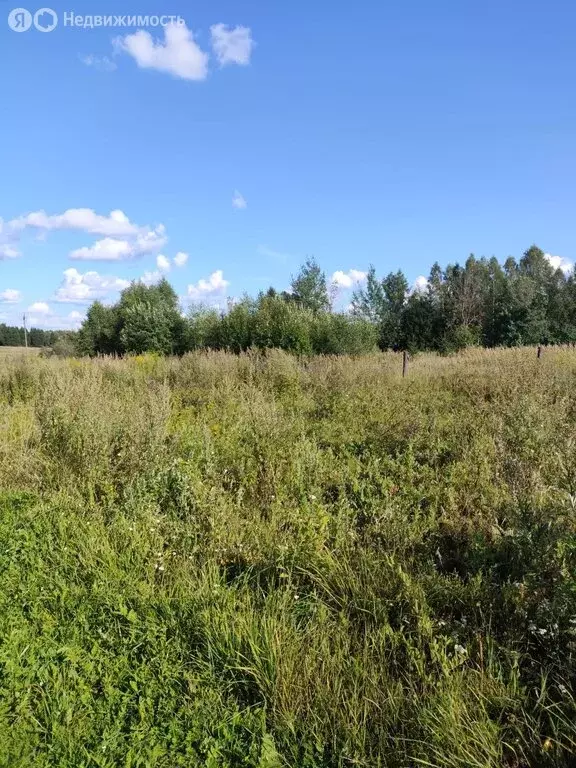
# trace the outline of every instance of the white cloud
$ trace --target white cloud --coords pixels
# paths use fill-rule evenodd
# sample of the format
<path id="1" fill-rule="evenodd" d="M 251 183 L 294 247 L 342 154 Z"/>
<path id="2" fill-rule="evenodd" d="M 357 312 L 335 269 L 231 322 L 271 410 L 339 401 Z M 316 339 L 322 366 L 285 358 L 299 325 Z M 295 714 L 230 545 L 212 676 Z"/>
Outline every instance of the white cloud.
<path id="1" fill-rule="evenodd" d="M 111 292 L 117 292 L 129 287 L 130 282 L 121 278 L 102 276 L 93 270 L 83 274 L 74 268 L 64 270 L 64 279 L 55 294 L 54 300 L 61 303 L 88 303 L 97 299 L 104 298 Z"/>
<path id="2" fill-rule="evenodd" d="M 232 201 L 232 206 L 238 210 L 242 210 L 247 208 L 247 202 L 240 192 L 236 190 L 234 193 Z"/>
<path id="3" fill-rule="evenodd" d="M 248 65 L 254 45 L 251 34 L 250 28 L 242 26 L 232 28 L 220 23 L 210 27 L 213 50 L 221 67 L 232 62 L 239 65 Z"/>
<path id="4" fill-rule="evenodd" d="M 183 252 L 178 252 L 174 258 L 174 264 L 178 267 L 184 267 L 186 264 L 188 260 L 189 256 L 187 253 Z"/>
<path id="5" fill-rule="evenodd" d="M 70 253 L 70 258 L 77 260 L 92 260 L 118 261 L 160 251 L 167 241 L 165 228 L 161 223 L 153 228 L 146 226 L 140 226 L 130 221 L 124 212 L 117 209 L 106 215 L 97 214 L 94 210 L 86 208 L 75 208 L 56 215 L 49 215 L 43 209 L 19 217 L 0 226 L 0 258 L 14 258 L 19 255 L 14 245 L 27 229 L 37 230 L 37 239 L 44 239 L 50 231 L 80 231 L 88 234 L 102 236 L 102 240 L 97 240 L 93 245 L 77 249 Z"/>
<path id="6" fill-rule="evenodd" d="M 129 240 L 112 238 L 108 237 L 95 242 L 92 246 L 79 248 L 71 252 L 69 256 L 73 260 L 121 261 L 131 259 L 158 251 L 167 243 L 164 226 L 160 225 L 154 229 L 141 232 L 135 239 Z"/>
<path id="7" fill-rule="evenodd" d="M 162 225 L 158 225 L 155 229 L 142 232 L 136 239 L 134 246 L 134 256 L 143 255 L 156 252 L 162 248 L 167 243 L 167 239 L 165 232 L 165 227 Z"/>
<path id="8" fill-rule="evenodd" d="M 563 257 L 558 256 L 554 256 L 550 254 L 545 254 L 545 257 L 554 269 L 561 269 L 563 273 L 567 275 L 572 272 L 574 268 L 574 264 L 569 260 Z"/>
<path id="9" fill-rule="evenodd" d="M 20 252 L 15 248 L 11 245 L 7 243 L 0 243 L 0 260 L 19 258 Z"/>
<path id="10" fill-rule="evenodd" d="M 84 56 L 80 56 L 80 60 L 87 66 L 92 67 L 100 71 L 107 72 L 111 72 L 117 69 L 117 64 L 112 59 L 107 56 L 100 56 L 89 54 Z"/>
<path id="11" fill-rule="evenodd" d="M 86 246 L 72 251 L 69 255 L 71 259 L 76 260 L 118 261 L 131 258 L 132 254 L 132 247 L 129 241 L 110 238 L 106 238 L 98 241 L 92 246 Z"/>
<path id="12" fill-rule="evenodd" d="M 63 214 L 55 215 L 49 215 L 43 210 L 24 215 L 7 223 L 8 230 L 21 231 L 27 228 L 34 228 L 47 231 L 62 230 L 82 231 L 89 234 L 100 235 L 107 237 L 116 237 L 135 236 L 143 229 L 132 223 L 121 210 L 114 210 L 107 216 L 98 215 L 94 210 L 85 208 L 67 209 Z"/>
<path id="13" fill-rule="evenodd" d="M 86 317 L 78 311 L 71 311 L 67 316 L 60 316 L 48 308 L 48 311 L 36 311 L 26 316 L 26 323 L 28 328 L 40 328 L 58 330 L 77 330 Z M 30 308 L 31 312 L 33 307 L 43 305 L 44 307 L 48 306 L 40 302 Z"/>
<path id="14" fill-rule="evenodd" d="M 331 280 L 332 284 L 339 288 L 343 288 L 348 289 L 359 283 L 364 282 L 367 277 L 367 273 L 354 269 L 352 269 L 347 272 L 337 271 L 333 274 Z"/>
<path id="15" fill-rule="evenodd" d="M 429 283 L 428 279 L 424 276 L 420 276 L 416 278 L 412 287 L 412 293 L 423 293 L 427 290 Z"/>
<path id="16" fill-rule="evenodd" d="M 170 24 L 164 28 L 164 41 L 154 40 L 149 32 L 139 29 L 136 33 L 115 39 L 115 49 L 129 54 L 136 62 L 139 67 L 169 73 L 175 77 L 188 80 L 199 81 L 206 79 L 208 72 L 208 54 L 203 51 L 195 41 L 192 31 L 188 29 L 186 25 Z"/>
<path id="17" fill-rule="evenodd" d="M 151 286 L 157 284 L 163 279 L 164 275 L 159 271 L 146 271 L 140 279 L 140 282 L 147 286 Z"/>
<path id="18" fill-rule="evenodd" d="M 21 301 L 21 295 L 20 291 L 13 289 L 6 289 L 0 293 L 0 302 L 5 303 L 17 303 Z"/>
<path id="19" fill-rule="evenodd" d="M 224 279 L 222 270 L 217 270 L 211 274 L 208 279 L 201 279 L 197 284 L 188 286 L 188 297 L 194 300 L 199 300 L 224 294 L 230 283 Z"/>
<path id="20" fill-rule="evenodd" d="M 49 306 L 46 302 L 36 302 L 28 307 L 28 312 L 33 313 L 40 315 L 46 315 L 51 314 L 51 310 Z"/>
<path id="21" fill-rule="evenodd" d="M 159 254 L 156 259 L 157 268 L 161 272 L 167 272 L 171 269 L 170 261 L 165 255 Z"/>
<path id="22" fill-rule="evenodd" d="M 20 255 L 19 251 L 14 247 L 14 243 L 18 238 L 18 234 L 13 231 L 9 225 L 4 223 L 4 221 L 0 216 L 0 260 L 18 258 Z"/>

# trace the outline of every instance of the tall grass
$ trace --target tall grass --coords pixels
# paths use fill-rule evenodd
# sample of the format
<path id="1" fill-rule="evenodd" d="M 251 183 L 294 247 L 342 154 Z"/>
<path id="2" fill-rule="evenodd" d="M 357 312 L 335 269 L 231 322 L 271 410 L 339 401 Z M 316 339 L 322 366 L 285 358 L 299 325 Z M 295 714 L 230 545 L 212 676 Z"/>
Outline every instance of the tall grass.
<path id="1" fill-rule="evenodd" d="M 547 351 L 539 362 L 533 350 L 469 351 L 448 359 L 426 354 L 413 359 L 404 381 L 398 355 L 300 359 L 277 352 L 245 354 L 199 353 L 176 359 L 145 356 L 123 360 L 55 360 L 5 356 L 0 376 L 0 766 L 187 766 L 319 767 L 353 766 L 467 768 L 572 766 L 576 752 L 575 660 L 576 642 L 576 354 L 569 350 Z"/>

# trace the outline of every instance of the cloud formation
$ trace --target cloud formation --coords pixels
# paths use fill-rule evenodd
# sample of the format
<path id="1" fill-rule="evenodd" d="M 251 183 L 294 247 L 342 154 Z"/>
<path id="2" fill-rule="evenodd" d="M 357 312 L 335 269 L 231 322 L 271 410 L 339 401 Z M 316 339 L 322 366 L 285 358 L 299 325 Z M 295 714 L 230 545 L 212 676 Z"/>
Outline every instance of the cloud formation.
<path id="1" fill-rule="evenodd" d="M 154 271 L 146 271 L 140 279 L 140 282 L 147 286 L 157 285 L 165 276 L 158 270 Z"/>
<path id="2" fill-rule="evenodd" d="M 332 276 L 331 283 L 338 288 L 349 289 L 358 284 L 365 281 L 368 273 L 354 269 L 351 269 L 346 272 L 342 271 L 336 271 Z"/>
<path id="3" fill-rule="evenodd" d="M 43 210 L 36 211 L 9 221 L 6 226 L 9 231 L 20 232 L 30 228 L 47 231 L 61 230 L 80 231 L 90 234 L 113 237 L 118 236 L 130 236 L 138 234 L 140 228 L 129 220 L 122 210 L 114 210 L 107 216 L 97 214 L 94 210 L 86 208 L 67 209 L 63 214 L 49 215 Z"/>
<path id="4" fill-rule="evenodd" d="M 412 287 L 412 293 L 425 293 L 429 285 L 428 279 L 424 276 L 420 276 L 416 278 Z"/>
<path id="5" fill-rule="evenodd" d="M 182 252 L 178 252 L 174 258 L 174 264 L 178 267 L 183 267 L 187 264 L 189 257 L 188 253 Z"/>
<path id="6" fill-rule="evenodd" d="M 163 39 L 153 38 L 151 34 L 144 30 L 139 30 L 132 34 L 117 37 L 114 41 L 114 56 L 123 53 L 129 55 L 136 63 L 139 68 L 153 70 L 169 74 L 173 77 L 190 81 L 204 81 L 208 77 L 210 56 L 196 41 L 193 31 L 184 24 L 173 23 L 165 26 Z M 243 26 L 231 27 L 222 23 L 211 25 L 210 30 L 212 50 L 220 68 L 230 64 L 245 66 L 249 65 L 254 45 L 251 28 Z M 80 58 L 84 64 L 106 71 L 111 71 L 116 68 L 116 63 L 112 58 L 89 55 Z"/>
<path id="7" fill-rule="evenodd" d="M 213 50 L 221 67 L 231 63 L 243 66 L 249 65 L 254 44 L 250 28 L 242 26 L 237 26 L 232 28 L 222 23 L 211 26 L 210 30 Z"/>
<path id="8" fill-rule="evenodd" d="M 161 250 L 167 242 L 164 225 L 159 225 L 155 228 L 142 230 L 136 237 L 128 239 L 105 238 L 95 242 L 92 246 L 84 247 L 72 251 L 69 255 L 72 260 L 115 261 L 129 260 Z"/>
<path id="9" fill-rule="evenodd" d="M 95 300 L 105 298 L 111 293 L 118 292 L 130 286 L 129 280 L 107 276 L 101 276 L 98 272 L 90 271 L 83 274 L 73 267 L 64 271 L 64 278 L 61 285 L 54 294 L 54 301 L 61 303 L 89 303 Z"/>
<path id="10" fill-rule="evenodd" d="M 61 231 L 80 232 L 103 237 L 91 245 L 73 250 L 70 254 L 70 258 L 76 260 L 121 261 L 160 251 L 167 241 L 165 227 L 161 224 L 154 227 L 138 225 L 130 221 L 123 211 L 116 209 L 105 215 L 98 214 L 93 209 L 83 208 L 72 208 L 61 214 L 51 215 L 42 210 L 23 215 L 5 223 L 0 220 L 0 258 L 14 258 L 20 255 L 16 246 L 25 232 L 31 230 L 36 232 L 36 239 L 44 241 L 50 232 Z"/>
<path id="11" fill-rule="evenodd" d="M 159 254 L 156 259 L 157 268 L 161 272 L 166 272 L 170 271 L 171 266 L 170 261 L 165 255 Z"/>
<path id="12" fill-rule="evenodd" d="M 82 63 L 89 67 L 92 67 L 103 72 L 111 72 L 117 69 L 117 64 L 109 56 L 99 56 L 91 54 L 79 57 Z"/>
<path id="13" fill-rule="evenodd" d="M 17 290 L 13 289 L 6 289 L 0 293 L 0 303 L 12 304 L 17 303 L 21 301 L 21 292 Z"/>
<path id="14" fill-rule="evenodd" d="M 223 295 L 230 283 L 224 279 L 222 270 L 217 270 L 210 275 L 208 279 L 200 279 L 195 285 L 189 285 L 187 293 L 189 298 L 196 301 Z"/>
<path id="15" fill-rule="evenodd" d="M 116 52 L 124 52 L 131 56 L 140 68 L 155 70 L 169 74 L 177 78 L 193 81 L 200 81 L 205 80 L 208 74 L 208 54 L 204 52 L 196 42 L 192 31 L 186 25 L 170 24 L 164 28 L 164 40 L 155 40 L 148 31 L 139 30 L 133 34 L 117 38 L 114 42 Z"/>
<path id="16" fill-rule="evenodd" d="M 21 255 L 19 251 L 13 246 L 8 243 L 0 243 L 0 260 L 14 259 L 19 257 Z"/>
<path id="17" fill-rule="evenodd" d="M 26 318 L 26 324 L 29 329 L 34 327 L 39 328 L 59 330 L 77 330 L 85 319 L 85 315 L 77 310 L 71 311 L 68 315 L 62 316 L 56 314 L 46 302 L 37 302 L 29 306 Z"/>
<path id="18" fill-rule="evenodd" d="M 47 315 L 51 313 L 51 309 L 47 303 L 39 301 L 40 302 L 36 302 L 29 306 L 27 311 L 30 313 L 34 313 L 37 315 Z"/>
<path id="19" fill-rule="evenodd" d="M 544 256 L 554 269 L 560 269 L 566 275 L 571 273 L 574 269 L 574 264 L 570 260 L 563 257 L 550 255 L 548 253 Z"/>
<path id="20" fill-rule="evenodd" d="M 247 201 L 237 189 L 234 193 L 232 200 L 232 205 L 235 209 L 242 210 L 247 209 Z"/>

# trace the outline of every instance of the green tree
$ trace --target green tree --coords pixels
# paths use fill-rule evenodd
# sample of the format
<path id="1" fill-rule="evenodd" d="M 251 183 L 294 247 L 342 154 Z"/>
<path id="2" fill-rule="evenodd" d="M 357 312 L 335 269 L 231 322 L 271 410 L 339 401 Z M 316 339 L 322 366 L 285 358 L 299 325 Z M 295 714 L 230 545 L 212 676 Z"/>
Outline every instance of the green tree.
<path id="1" fill-rule="evenodd" d="M 385 307 L 386 299 L 382 282 L 377 278 L 375 267 L 370 264 L 365 286 L 354 291 L 352 298 L 352 313 L 356 316 L 363 318 L 377 325 L 380 325 L 385 314 Z"/>
<path id="2" fill-rule="evenodd" d="M 201 304 L 190 306 L 188 317 L 189 349 L 203 349 L 208 348 L 219 349 L 226 345 L 223 343 L 221 329 L 221 319 L 220 315 L 216 309 L 207 307 Z"/>
<path id="3" fill-rule="evenodd" d="M 120 343 L 122 351 L 138 353 L 149 351 L 155 351 L 167 354 L 180 354 L 187 350 L 186 324 L 181 315 L 177 294 L 164 277 L 157 285 L 147 286 L 141 283 L 134 283 L 122 293 L 118 307 L 120 319 Z"/>
<path id="4" fill-rule="evenodd" d="M 399 347 L 402 342 L 402 318 L 408 294 L 408 282 L 402 272 L 390 273 L 380 281 L 376 276 L 375 269 L 371 264 L 368 274 L 365 287 L 359 289 L 354 292 L 352 299 L 352 311 L 354 315 L 374 323 L 378 327 L 379 335 L 379 345 L 383 348 Z"/>
<path id="5" fill-rule="evenodd" d="M 172 332 L 170 316 L 162 305 L 149 302 L 139 301 L 126 306 L 122 313 L 122 328 L 120 334 L 120 338 L 123 349 L 131 353 L 157 352 L 166 355 L 174 352 L 174 338 Z"/>
<path id="6" fill-rule="evenodd" d="M 311 339 L 312 351 L 317 354 L 323 354 L 338 355 L 342 354 L 357 355 L 372 352 L 377 348 L 379 335 L 377 326 L 365 319 L 342 313 L 324 313 L 313 316 L 311 330 Z"/>
<path id="7" fill-rule="evenodd" d="M 303 354 L 309 354 L 312 350 L 310 332 L 312 319 L 314 312 L 293 302 L 288 302 L 280 297 L 265 296 L 259 302 L 254 316 L 253 331 L 253 345 L 259 348 L 278 348 Z"/>
<path id="8" fill-rule="evenodd" d="M 316 313 L 330 310 L 330 301 L 327 286 L 326 276 L 314 259 L 308 259 L 301 268 L 299 274 L 292 281 L 292 299 L 301 307 Z"/>
<path id="9" fill-rule="evenodd" d="M 120 352 L 120 315 L 117 307 L 107 307 L 97 300 L 88 309 L 86 318 L 78 333 L 77 346 L 79 354 L 93 356 L 100 354 L 115 354 Z"/>

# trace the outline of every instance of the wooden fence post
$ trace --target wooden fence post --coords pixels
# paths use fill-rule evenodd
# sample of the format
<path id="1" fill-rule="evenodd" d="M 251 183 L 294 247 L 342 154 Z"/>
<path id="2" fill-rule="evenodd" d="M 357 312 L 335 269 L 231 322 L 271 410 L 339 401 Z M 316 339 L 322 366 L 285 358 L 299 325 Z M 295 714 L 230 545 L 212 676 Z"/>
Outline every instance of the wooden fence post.
<path id="1" fill-rule="evenodd" d="M 538 346 L 537 355 L 537 359 L 540 359 L 542 355 L 542 347 L 540 346 Z"/>
<path id="2" fill-rule="evenodd" d="M 405 378 L 407 374 L 408 366 L 408 358 L 409 360 L 408 352 L 405 350 L 403 353 L 403 360 L 402 377 Z"/>

